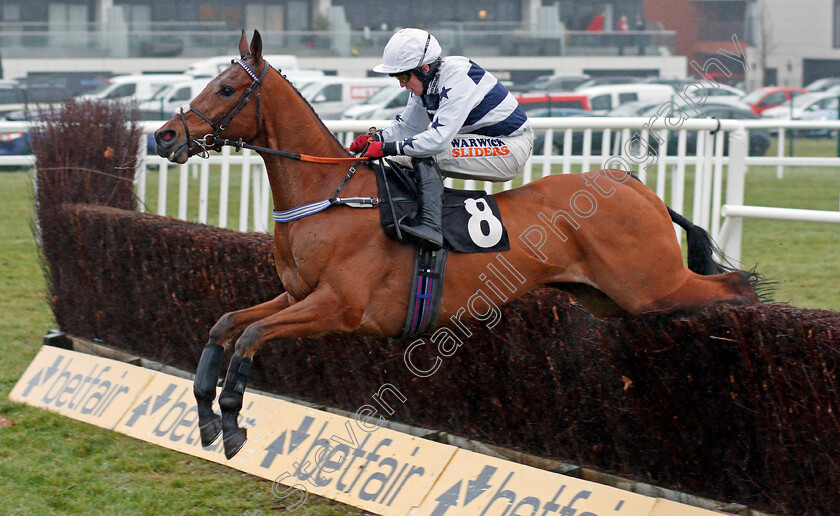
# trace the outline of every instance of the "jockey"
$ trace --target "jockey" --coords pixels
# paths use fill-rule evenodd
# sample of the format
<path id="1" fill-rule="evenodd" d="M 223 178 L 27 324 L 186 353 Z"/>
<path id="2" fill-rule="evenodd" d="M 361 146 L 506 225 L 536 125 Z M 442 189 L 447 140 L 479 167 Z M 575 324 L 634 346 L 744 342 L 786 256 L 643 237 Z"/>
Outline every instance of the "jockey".
<path id="1" fill-rule="evenodd" d="M 349 146 L 352 152 L 359 153 L 368 145 L 364 157 L 397 156 L 393 160 L 412 166 L 414 178 L 419 190 L 418 212 L 411 224 L 400 228 L 429 248 L 440 248 L 443 242 L 441 227 L 443 186 L 441 176 L 494 181 L 509 181 L 519 174 L 531 153 L 533 145 L 533 132 L 525 113 L 510 93 L 495 77 L 467 58 L 458 56 L 441 57 L 441 48 L 436 38 L 424 30 L 411 28 L 400 30 L 391 37 L 383 52 L 383 63 L 374 68 L 375 72 L 388 74 L 398 80 L 401 86 L 412 91 L 405 110 L 385 128 L 379 131 L 379 141 L 369 142 L 369 135 L 361 135 Z"/>

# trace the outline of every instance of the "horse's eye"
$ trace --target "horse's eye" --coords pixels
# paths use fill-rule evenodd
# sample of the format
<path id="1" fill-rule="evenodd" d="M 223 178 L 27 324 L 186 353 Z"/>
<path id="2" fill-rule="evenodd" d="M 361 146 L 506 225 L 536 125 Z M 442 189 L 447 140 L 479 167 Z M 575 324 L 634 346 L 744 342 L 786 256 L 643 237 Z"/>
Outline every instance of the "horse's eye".
<path id="1" fill-rule="evenodd" d="M 224 85 L 220 90 L 220 94 L 227 97 L 233 95 L 235 91 L 236 90 L 232 87 L 228 85 Z"/>

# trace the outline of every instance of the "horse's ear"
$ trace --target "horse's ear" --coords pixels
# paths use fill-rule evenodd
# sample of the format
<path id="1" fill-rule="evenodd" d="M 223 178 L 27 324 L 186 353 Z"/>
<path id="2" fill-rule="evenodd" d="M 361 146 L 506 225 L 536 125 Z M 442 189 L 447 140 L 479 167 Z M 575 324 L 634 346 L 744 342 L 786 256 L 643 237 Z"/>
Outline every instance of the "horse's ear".
<path id="1" fill-rule="evenodd" d="M 241 36 L 239 44 L 239 49 L 240 57 L 244 59 L 249 54 L 249 50 L 248 43 L 245 31 L 243 29 Z"/>
<path id="2" fill-rule="evenodd" d="M 258 30 L 255 30 L 252 40 L 251 39 L 250 52 L 251 56 L 254 63 L 259 63 L 262 58 L 262 43 L 261 36 Z"/>

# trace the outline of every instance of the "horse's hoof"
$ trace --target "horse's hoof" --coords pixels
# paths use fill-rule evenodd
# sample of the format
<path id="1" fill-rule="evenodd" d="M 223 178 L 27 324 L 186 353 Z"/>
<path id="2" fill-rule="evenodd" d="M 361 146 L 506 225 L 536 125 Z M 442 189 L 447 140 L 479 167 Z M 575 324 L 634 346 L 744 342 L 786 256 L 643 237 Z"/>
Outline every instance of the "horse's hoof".
<path id="1" fill-rule="evenodd" d="M 222 432 L 222 428 L 221 419 L 218 415 L 214 415 L 212 419 L 205 423 L 199 426 L 201 441 L 202 446 L 206 448 L 212 445 L 218 438 Z"/>
<path id="2" fill-rule="evenodd" d="M 225 455 L 228 460 L 234 457 L 242 448 L 247 440 L 247 431 L 242 428 L 236 428 L 233 433 L 227 432 L 226 431 L 223 439 Z"/>

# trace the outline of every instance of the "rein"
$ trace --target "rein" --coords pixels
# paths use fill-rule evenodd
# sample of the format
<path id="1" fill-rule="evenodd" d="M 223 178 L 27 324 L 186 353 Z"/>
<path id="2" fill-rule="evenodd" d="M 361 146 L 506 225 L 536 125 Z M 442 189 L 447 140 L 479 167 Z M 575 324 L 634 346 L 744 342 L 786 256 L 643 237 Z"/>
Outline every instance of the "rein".
<path id="1" fill-rule="evenodd" d="M 240 59 L 233 59 L 231 63 L 237 63 L 252 77 L 252 83 L 240 96 L 231 108 L 214 120 L 189 105 L 187 111 L 192 111 L 211 126 L 214 132 L 206 134 L 202 139 L 193 139 L 190 135 L 184 109 L 180 109 L 180 117 L 184 127 L 187 141 L 196 144 L 201 150 L 193 153 L 203 158 L 209 158 L 209 150 L 219 150 L 224 146 L 233 146 L 237 152 L 243 148 L 305 162 L 329 164 L 364 161 L 370 159 L 363 157 L 323 157 L 292 153 L 245 143 L 243 138 L 234 141 L 219 137 L 219 133 L 224 130 L 233 118 L 246 106 L 252 94 L 256 91 L 257 107 L 257 132 L 260 126 L 260 93 L 259 88 L 266 76 L 270 65 L 266 62 L 259 77 Z M 381 202 L 378 197 L 353 197 L 343 198 L 337 197 L 344 186 L 356 172 L 356 167 L 351 167 L 332 196 L 325 200 L 307 204 L 288 210 L 272 212 L 275 222 L 282 223 L 289 222 L 324 210 L 334 205 L 343 205 L 356 208 L 373 208 Z"/>
<path id="2" fill-rule="evenodd" d="M 203 150 L 201 154 L 204 158 L 204 154 L 211 149 L 218 149 L 224 146 L 233 146 L 237 152 L 243 148 L 275 155 L 306 162 L 330 164 L 331 163 L 357 162 L 370 159 L 363 157 L 322 157 L 293 153 L 249 144 L 244 142 L 242 137 L 235 141 L 221 138 L 213 134 L 206 134 L 203 140 L 194 140 Z"/>

